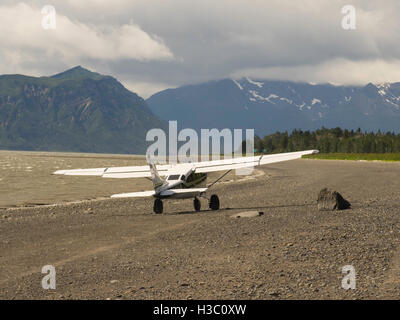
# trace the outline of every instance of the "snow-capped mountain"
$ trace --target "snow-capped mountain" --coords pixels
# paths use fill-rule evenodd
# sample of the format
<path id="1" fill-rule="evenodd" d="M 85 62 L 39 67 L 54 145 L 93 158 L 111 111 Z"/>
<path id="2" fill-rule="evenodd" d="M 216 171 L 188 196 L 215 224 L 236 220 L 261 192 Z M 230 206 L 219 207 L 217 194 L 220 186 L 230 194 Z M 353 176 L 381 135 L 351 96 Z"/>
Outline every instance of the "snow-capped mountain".
<path id="1" fill-rule="evenodd" d="M 297 129 L 314 129 L 322 127 L 340 127 L 350 129 L 355 129 L 359 127 L 364 130 L 400 131 L 400 83 L 387 83 L 376 85 L 370 83 L 365 86 L 336 86 L 329 84 L 314 84 L 283 81 L 257 80 L 246 77 L 241 79 L 227 79 L 195 85 L 184 86 L 174 89 L 168 89 L 155 94 L 146 101 L 155 114 L 165 120 L 177 120 L 181 128 L 188 127 L 197 129 L 204 128 L 255 128 L 257 134 L 262 135 L 278 131 Z"/>

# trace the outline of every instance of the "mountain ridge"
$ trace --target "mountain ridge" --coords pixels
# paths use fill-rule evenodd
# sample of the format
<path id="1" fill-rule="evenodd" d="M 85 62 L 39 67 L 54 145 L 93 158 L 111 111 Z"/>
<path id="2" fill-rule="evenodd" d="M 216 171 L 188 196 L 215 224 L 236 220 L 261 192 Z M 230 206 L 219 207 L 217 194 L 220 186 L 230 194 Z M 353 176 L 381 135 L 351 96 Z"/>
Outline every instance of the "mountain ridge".
<path id="1" fill-rule="evenodd" d="M 164 90 L 153 95 L 146 100 L 152 111 L 163 120 L 178 120 L 182 127 L 190 127 L 196 129 L 214 127 L 219 129 L 226 128 L 254 128 L 259 135 L 269 134 L 278 131 L 290 131 L 294 129 L 314 130 L 323 127 L 331 128 L 336 127 L 374 131 L 380 130 L 393 131 L 399 131 L 400 115 L 400 83 L 385 83 L 376 85 L 369 83 L 364 86 L 339 86 L 331 84 L 314 84 L 298 82 L 259 79 L 253 80 L 248 77 L 244 77 L 240 79 L 225 79 Z M 208 116 L 215 110 L 215 117 Z"/>
<path id="2" fill-rule="evenodd" d="M 146 132 L 155 127 L 166 128 L 166 123 L 157 118 L 148 107 L 143 98 L 125 88 L 119 81 L 112 77 L 97 74 L 79 66 L 49 77 L 33 77 L 21 75 L 6 75 L 0 76 L 0 149 L 20 150 L 95 152 L 100 153 L 144 153 L 147 145 L 145 138 Z"/>

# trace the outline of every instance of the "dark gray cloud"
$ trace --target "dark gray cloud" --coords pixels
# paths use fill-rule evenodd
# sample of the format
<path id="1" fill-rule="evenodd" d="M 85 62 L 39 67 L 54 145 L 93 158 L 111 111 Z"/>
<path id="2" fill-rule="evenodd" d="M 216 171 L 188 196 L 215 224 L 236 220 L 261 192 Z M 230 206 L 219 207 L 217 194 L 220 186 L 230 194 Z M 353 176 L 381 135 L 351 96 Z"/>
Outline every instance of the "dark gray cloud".
<path id="1" fill-rule="evenodd" d="M 163 88 L 227 77 L 239 77 L 247 75 L 259 78 L 283 79 L 314 82 L 353 83 L 400 81 L 400 48 L 398 44 L 400 24 L 400 6 L 397 0 L 375 1 L 355 0 L 351 3 L 356 9 L 356 30 L 345 30 L 340 26 L 343 16 L 341 9 L 349 1 L 309 0 L 264 1 L 210 0 L 194 1 L 180 0 L 118 0 L 114 1 L 98 0 L 63 0 L 53 1 L 62 30 L 57 29 L 58 35 L 51 37 L 47 31 L 37 30 L 22 37 L 22 31 L 40 20 L 40 9 L 47 1 L 24 1 L 25 5 L 6 0 L 0 7 L 0 14 L 19 14 L 17 5 L 21 11 L 19 19 L 9 20 L 5 31 L 10 37 L 0 36 L 3 44 L 0 54 L 1 72 L 16 72 L 40 74 L 56 72 L 78 63 L 100 72 L 111 74 L 121 80 L 129 88 L 145 96 Z M 27 42 L 36 44 L 28 46 Z"/>

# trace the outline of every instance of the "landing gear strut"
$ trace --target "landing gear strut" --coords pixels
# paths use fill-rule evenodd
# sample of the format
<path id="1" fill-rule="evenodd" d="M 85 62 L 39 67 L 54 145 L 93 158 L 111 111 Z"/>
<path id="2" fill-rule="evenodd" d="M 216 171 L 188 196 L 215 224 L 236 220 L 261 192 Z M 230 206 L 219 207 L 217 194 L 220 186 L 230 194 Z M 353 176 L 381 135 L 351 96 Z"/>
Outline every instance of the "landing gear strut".
<path id="1" fill-rule="evenodd" d="M 193 205 L 194 203 L 194 208 L 196 211 L 200 211 L 201 207 L 201 205 L 200 201 L 196 196 L 194 199 Z"/>
<path id="2" fill-rule="evenodd" d="M 153 209 L 154 213 L 159 214 L 161 214 L 163 211 L 163 204 L 161 199 L 155 199 Z"/>
<path id="3" fill-rule="evenodd" d="M 209 208 L 212 210 L 219 210 L 220 206 L 220 204 L 219 199 L 217 195 L 213 194 L 210 199 L 209 204 Z"/>

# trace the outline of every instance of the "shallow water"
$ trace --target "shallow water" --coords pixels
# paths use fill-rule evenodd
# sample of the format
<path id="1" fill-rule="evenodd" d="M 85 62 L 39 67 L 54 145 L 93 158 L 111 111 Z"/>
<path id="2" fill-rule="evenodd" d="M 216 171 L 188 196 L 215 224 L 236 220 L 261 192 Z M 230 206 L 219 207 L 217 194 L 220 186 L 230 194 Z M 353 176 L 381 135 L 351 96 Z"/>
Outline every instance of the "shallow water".
<path id="1" fill-rule="evenodd" d="M 129 155 L 90 154 L 80 153 L 38 152 L 11 151 L 0 151 L 0 207 L 24 206 L 55 203 L 108 197 L 112 194 L 126 192 L 146 190 L 152 190 L 152 183 L 146 179 L 106 179 L 99 177 L 80 177 L 56 175 L 51 175 L 55 170 L 120 166 L 137 165 L 142 165 L 146 163 L 144 156 Z"/>

